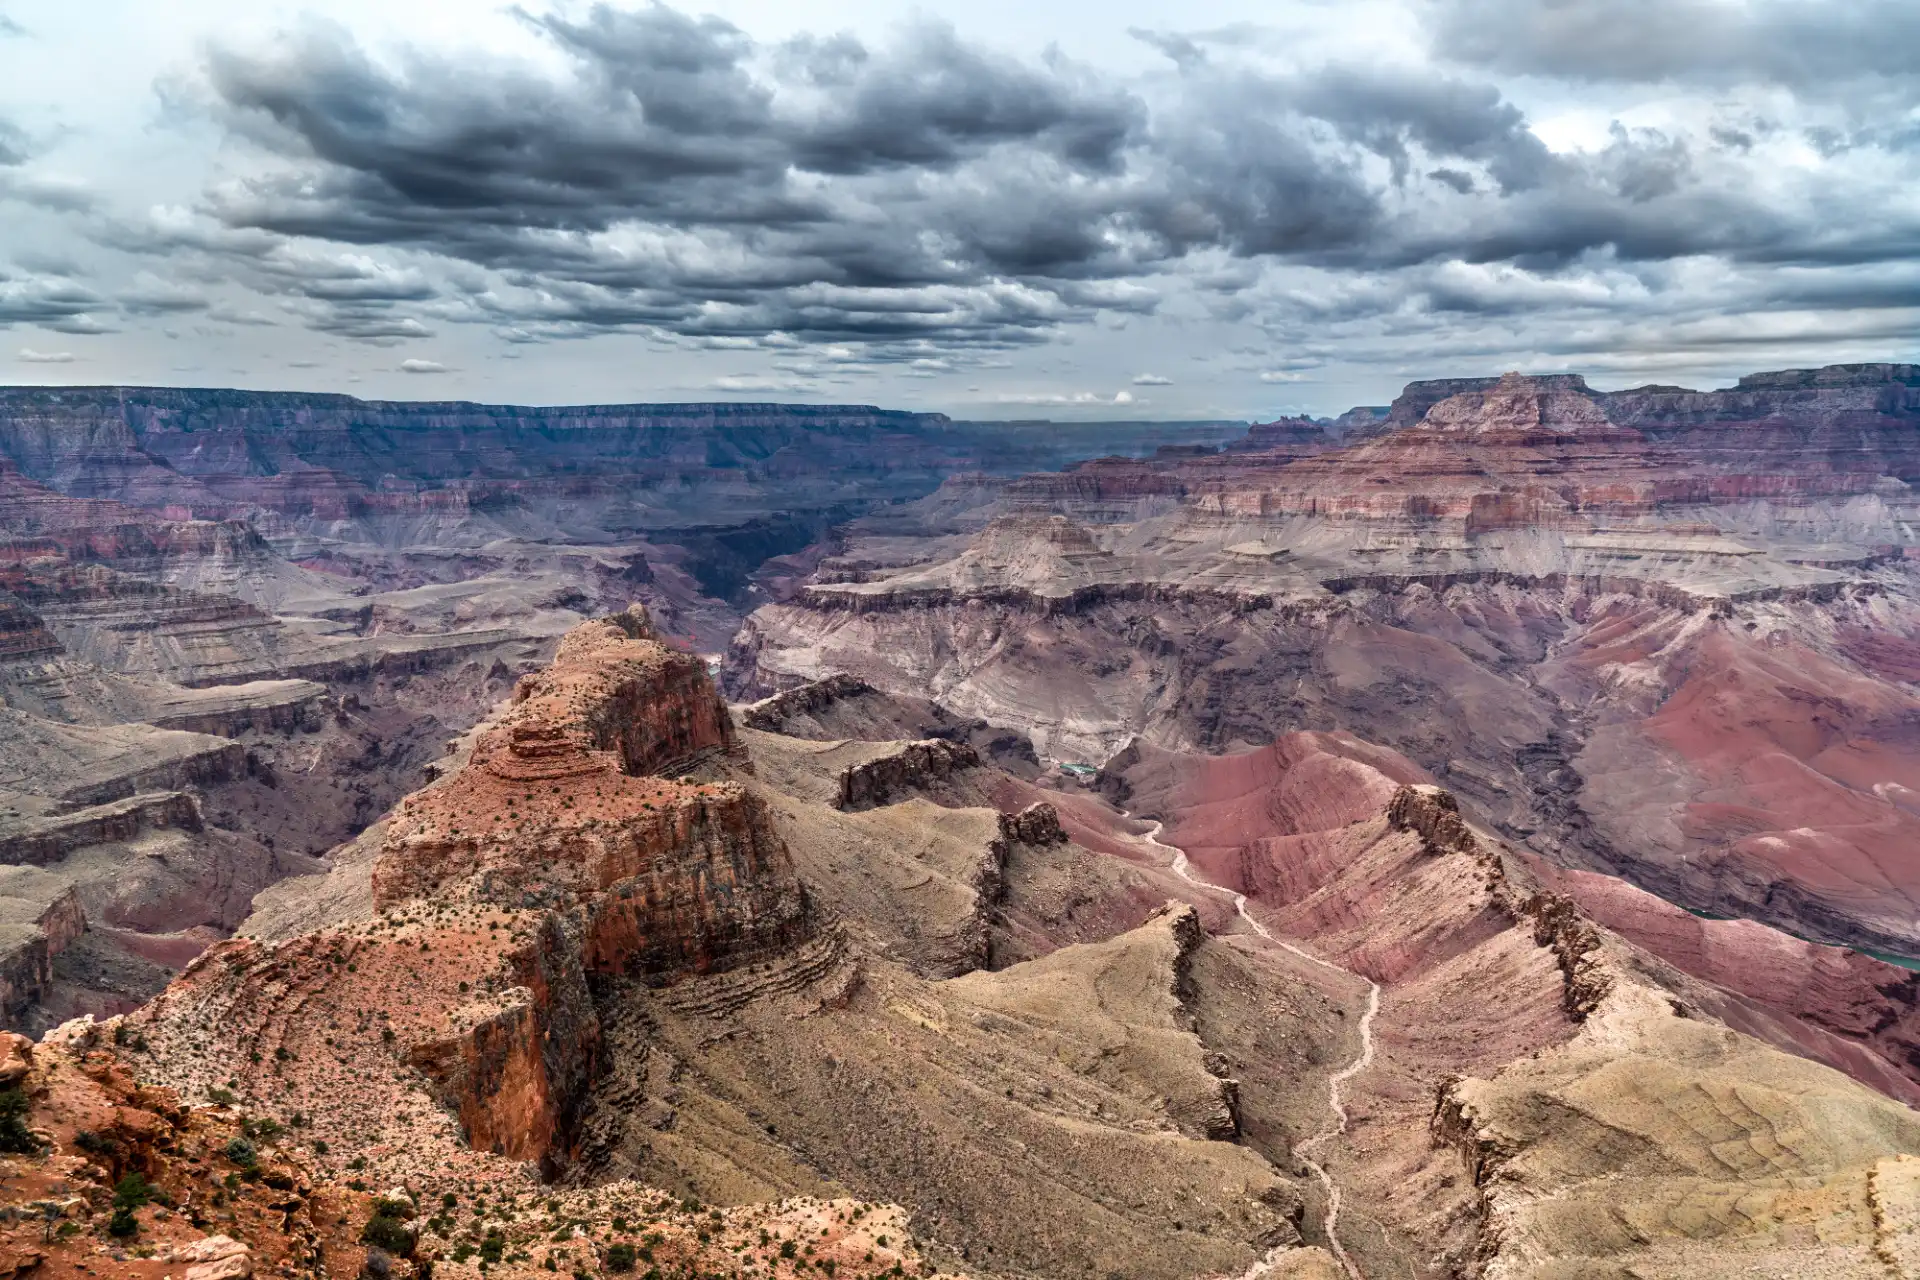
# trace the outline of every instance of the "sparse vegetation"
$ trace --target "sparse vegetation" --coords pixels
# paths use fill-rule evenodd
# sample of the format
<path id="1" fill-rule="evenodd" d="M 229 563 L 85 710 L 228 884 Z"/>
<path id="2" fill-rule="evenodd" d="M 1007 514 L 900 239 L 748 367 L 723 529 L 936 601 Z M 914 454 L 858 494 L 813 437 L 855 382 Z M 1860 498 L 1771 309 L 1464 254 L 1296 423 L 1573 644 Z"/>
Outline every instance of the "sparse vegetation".
<path id="1" fill-rule="evenodd" d="M 0 1091 L 0 1152 L 27 1154 L 33 1154 L 41 1150 L 41 1144 L 26 1125 L 26 1118 L 30 1106 L 29 1101 L 20 1088 L 16 1086 Z"/>
<path id="2" fill-rule="evenodd" d="M 361 1242 L 401 1257 L 411 1256 L 415 1237 L 400 1214 L 386 1212 L 387 1208 L 397 1202 L 381 1201 L 376 1206 L 375 1212 L 361 1232 Z"/>
<path id="3" fill-rule="evenodd" d="M 118 1239 L 129 1239 L 138 1233 L 139 1225 L 134 1212 L 151 1202 L 155 1191 L 142 1174 L 136 1171 L 125 1174 L 115 1186 L 112 1214 L 107 1228 L 110 1235 Z"/>

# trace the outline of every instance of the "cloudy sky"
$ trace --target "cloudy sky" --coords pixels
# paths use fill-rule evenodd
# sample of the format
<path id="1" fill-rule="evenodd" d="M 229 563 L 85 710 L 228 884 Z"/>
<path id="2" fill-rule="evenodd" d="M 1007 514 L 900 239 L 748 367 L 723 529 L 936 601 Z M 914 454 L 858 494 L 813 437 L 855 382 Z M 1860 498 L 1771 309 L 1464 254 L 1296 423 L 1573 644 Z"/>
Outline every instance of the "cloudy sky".
<path id="1" fill-rule="evenodd" d="M 741 398 L 875 402 L 990 417 L 1250 417 L 1385 401 L 1408 378 L 1519 369 L 1584 371 L 1597 385 L 1724 384 L 1743 370 L 1920 355 L 1920 5 L 1908 0 L 937 0 L 917 9 L 878 0 L 718 0 L 687 5 L 466 0 L 0 0 L 0 381 L 226 385 L 537 402 Z"/>

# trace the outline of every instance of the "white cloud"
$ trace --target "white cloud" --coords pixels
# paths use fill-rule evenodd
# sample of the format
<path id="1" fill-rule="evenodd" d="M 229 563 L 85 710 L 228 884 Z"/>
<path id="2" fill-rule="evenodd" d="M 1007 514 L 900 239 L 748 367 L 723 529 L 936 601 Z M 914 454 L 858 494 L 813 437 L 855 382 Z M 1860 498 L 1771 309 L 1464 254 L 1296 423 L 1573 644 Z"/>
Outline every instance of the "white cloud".
<path id="1" fill-rule="evenodd" d="M 994 403 L 1013 405 L 1060 406 L 1084 406 L 1129 405 L 1135 403 L 1135 398 L 1131 392 L 1122 390 L 1110 397 L 1087 391 L 1068 393 L 1004 393 L 991 397 Z"/>
<path id="2" fill-rule="evenodd" d="M 708 385 L 713 390 L 735 393 L 804 393 L 816 390 L 816 383 L 809 378 L 750 375 L 726 375 L 712 380 Z"/>
<path id="3" fill-rule="evenodd" d="M 1148 373 L 1142 373 L 1134 376 L 1131 381 L 1134 386 L 1169 386 L 1173 385 L 1172 379 L 1160 375 Z"/>
<path id="4" fill-rule="evenodd" d="M 65 364 L 75 362 L 76 356 L 70 352 L 43 352 L 24 347 L 19 350 L 17 359 L 23 363 L 44 364 Z"/>
<path id="5" fill-rule="evenodd" d="M 412 358 L 401 362 L 399 366 L 401 371 L 411 374 L 439 374 L 448 372 L 448 366 L 439 362 L 424 359 Z"/>

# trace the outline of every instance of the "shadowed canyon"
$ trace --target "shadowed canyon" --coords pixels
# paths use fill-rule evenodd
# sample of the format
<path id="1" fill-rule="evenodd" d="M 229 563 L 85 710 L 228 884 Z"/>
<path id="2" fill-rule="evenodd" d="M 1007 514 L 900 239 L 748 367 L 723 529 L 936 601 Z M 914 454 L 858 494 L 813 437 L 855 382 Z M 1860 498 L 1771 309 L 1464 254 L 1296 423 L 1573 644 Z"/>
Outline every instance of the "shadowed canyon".
<path id="1" fill-rule="evenodd" d="M 1865 364 L 1753 374 L 1727 390 L 1596 390 L 1570 374 L 1412 382 L 1391 405 L 1267 423 L 981 424 L 869 407 L 709 404 L 531 408 L 127 387 L 0 390 L 0 1012 L 0 1270 L 17 1280 L 100 1266 L 156 1280 L 300 1276 L 913 1276 L 1385 1280 L 1920 1276 L 1920 365 Z"/>

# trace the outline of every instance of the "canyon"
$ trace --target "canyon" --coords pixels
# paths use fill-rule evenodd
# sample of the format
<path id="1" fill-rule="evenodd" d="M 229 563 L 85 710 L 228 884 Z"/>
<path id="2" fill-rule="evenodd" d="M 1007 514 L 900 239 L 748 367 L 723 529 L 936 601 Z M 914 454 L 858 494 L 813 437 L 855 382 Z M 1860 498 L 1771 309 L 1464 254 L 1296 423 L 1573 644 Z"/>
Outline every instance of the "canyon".
<path id="1" fill-rule="evenodd" d="M 1601 395 L 1573 376 L 1414 383 L 1372 430 L 1339 443 L 1312 423 L 1255 430 L 1245 446 L 1199 456 L 1086 462 L 1060 474 L 973 483 L 849 523 L 808 584 L 754 612 L 730 649 L 724 678 L 735 696 L 757 696 L 835 672 L 1029 733 L 1044 756 L 1096 766 L 1134 740 L 1213 752 L 1263 745 L 1289 729 L 1348 730 L 1403 752 L 1444 782 L 1481 820 L 1560 867 L 1615 874 L 1696 912 L 1757 919 L 1821 941 L 1920 955 L 1911 849 L 1916 722 L 1908 652 L 1920 631 L 1909 550 L 1920 403 L 1916 366 L 1849 366 L 1749 378 L 1723 393 L 1656 387 Z"/>
<path id="2" fill-rule="evenodd" d="M 15 1277 L 94 1266 L 137 1277 L 544 1275 L 1343 1277 L 1920 1276 L 1920 870 L 1920 696 L 1911 485 L 1920 477 L 1920 366 L 1858 365 L 1750 376 L 1726 391 L 1596 391 L 1572 374 L 1414 382 L 1390 407 L 1261 424 L 1101 424 L 1052 432 L 856 407 L 396 405 L 317 396 L 90 388 L 0 391 L 0 860 L 8 925 L 0 992 L 11 1035 L 0 1058 L 0 1246 Z"/>
<path id="3" fill-rule="evenodd" d="M 329 396 L 128 388 L 0 388 L 0 825 L 9 878 L 4 898 L 20 932 L 2 961 L 16 977 L 0 994 L 7 1024 L 40 1031 L 79 1013 L 124 1013 L 159 991 L 174 971 L 245 918 L 253 895 L 356 837 L 420 782 L 449 737 L 471 727 L 578 622 L 640 602 L 684 646 L 718 652 L 755 600 L 805 570 L 805 549 L 836 520 L 935 489 L 946 477 L 1051 467 L 1071 458 L 1234 435 L 1231 424 L 1086 424 L 1044 433 L 864 407 L 703 404 L 520 408 L 463 404 L 386 404 Z M 77 903 L 90 928 L 41 930 L 31 922 Z"/>

